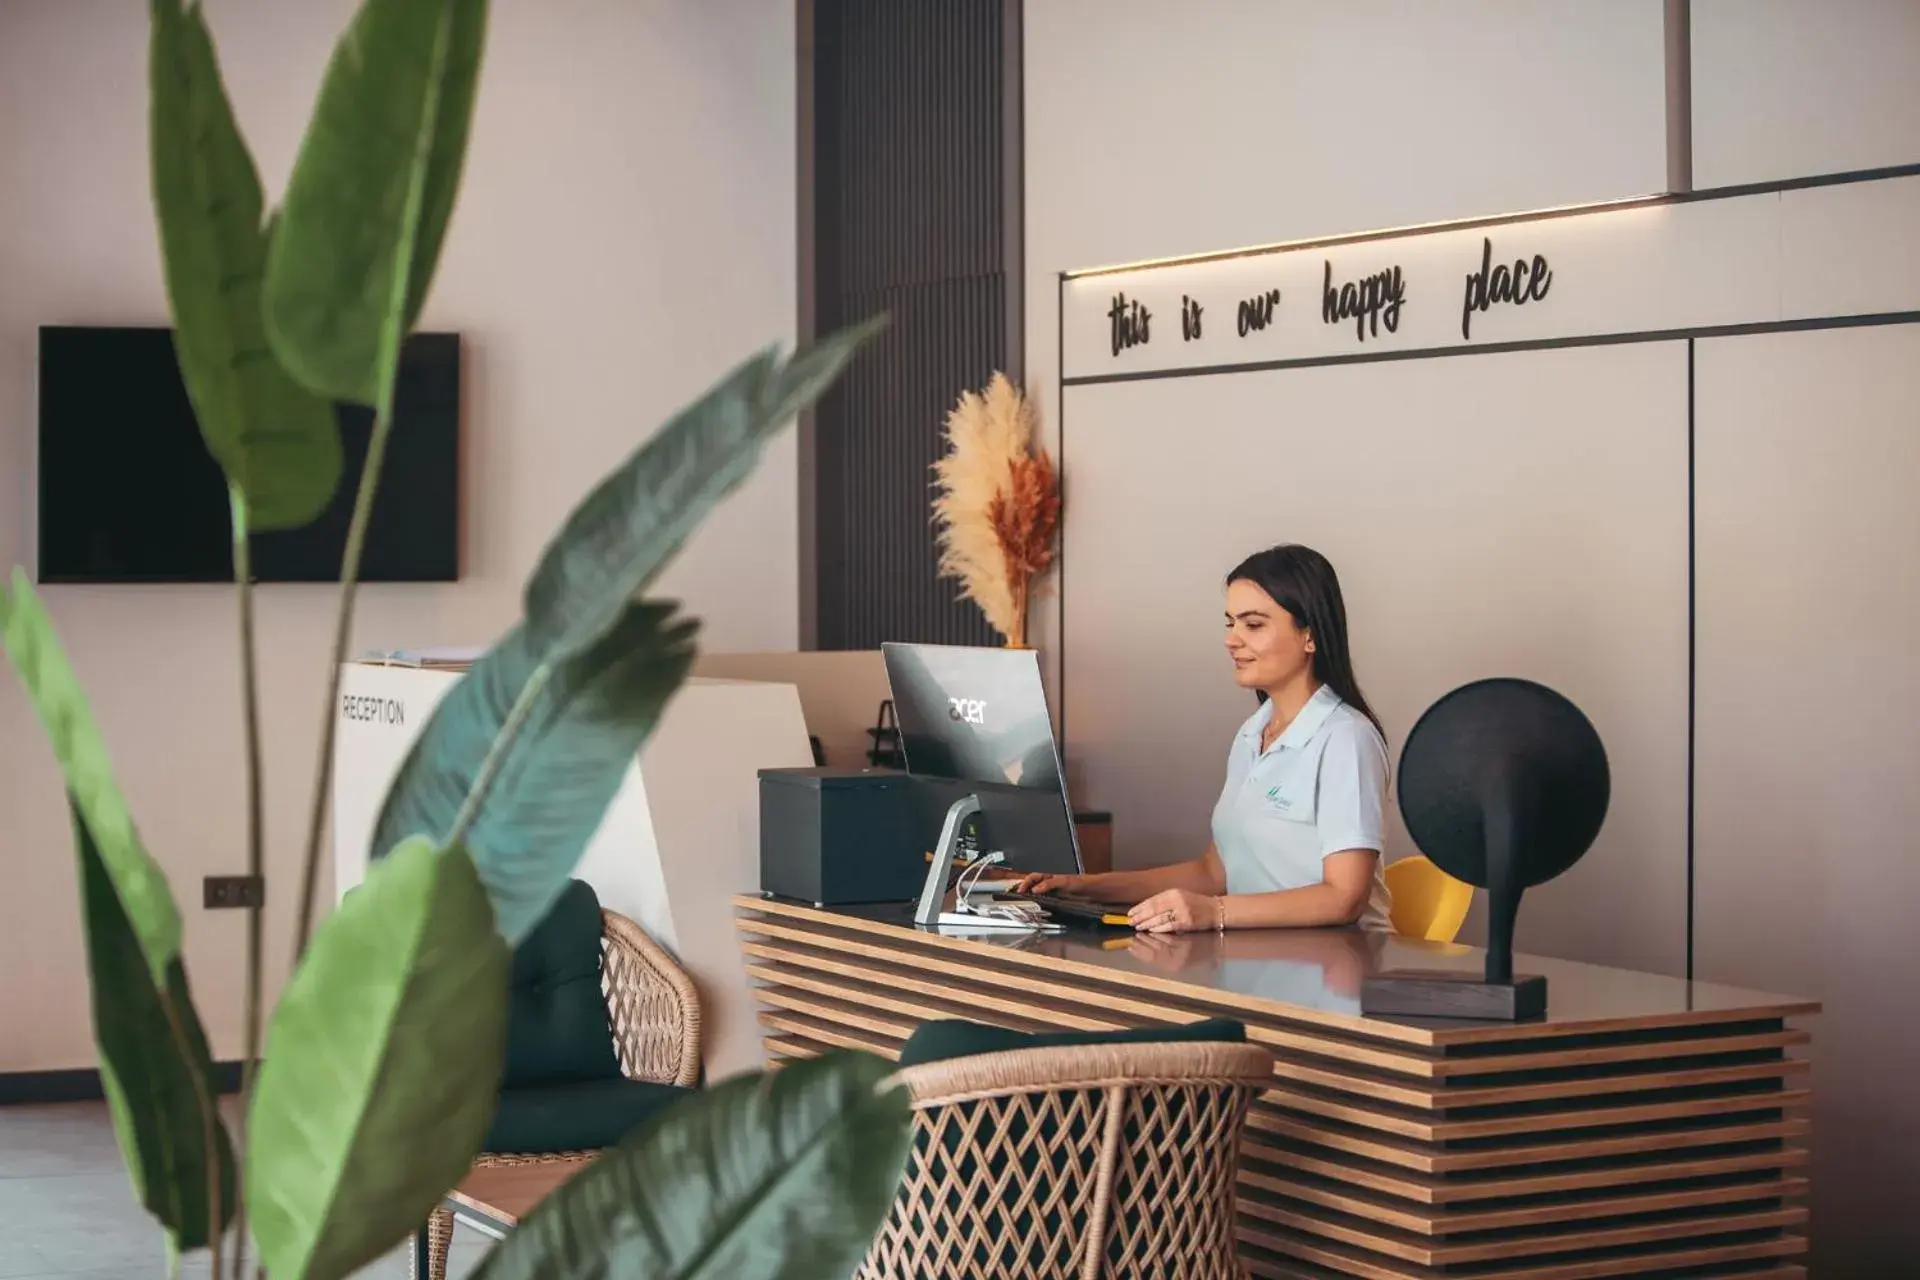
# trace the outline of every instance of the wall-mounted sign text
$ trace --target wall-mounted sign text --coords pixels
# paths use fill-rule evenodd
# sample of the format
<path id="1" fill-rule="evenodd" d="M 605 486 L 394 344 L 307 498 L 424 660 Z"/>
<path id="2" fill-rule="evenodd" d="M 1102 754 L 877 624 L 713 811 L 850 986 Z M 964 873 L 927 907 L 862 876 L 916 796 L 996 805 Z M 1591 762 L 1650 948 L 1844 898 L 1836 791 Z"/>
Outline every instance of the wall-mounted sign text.
<path id="1" fill-rule="evenodd" d="M 1530 261 L 1517 257 L 1510 266 L 1505 261 L 1492 266 L 1492 240 L 1484 237 L 1480 268 L 1467 274 L 1461 324 L 1462 339 L 1471 340 L 1471 323 L 1475 313 L 1485 313 L 1494 303 L 1510 303 L 1517 306 L 1545 299 L 1552 281 L 1548 261 L 1543 255 L 1535 254 Z"/>
<path id="2" fill-rule="evenodd" d="M 1124 293 L 1115 293 L 1109 311 L 1113 355 L 1117 356 L 1124 350 L 1150 342 L 1151 311 L 1137 300 L 1130 302 Z"/>
<path id="3" fill-rule="evenodd" d="M 1805 319 L 1899 314 L 1912 305 L 1907 283 L 1920 290 L 1920 255 L 1877 255 L 1864 267 L 1859 247 L 1920 224 L 1920 174 L 1896 173 L 1884 177 L 1646 200 L 1353 236 L 1068 274 L 1061 284 L 1061 378 L 1066 382 L 1115 380 L 1174 373 L 1350 362 L 1453 352 L 1598 342 L 1614 337 L 1687 336 L 1724 328 Z M 1150 343 L 1155 315 L 1171 335 Z"/>
<path id="4" fill-rule="evenodd" d="M 1276 288 L 1240 301 L 1238 308 L 1238 335 L 1244 337 L 1251 333 L 1265 330 L 1274 322 L 1275 309 L 1280 305 L 1282 291 Z"/>
<path id="5" fill-rule="evenodd" d="M 405 705 L 396 699 L 362 695 L 342 695 L 342 719 L 346 721 L 373 723 L 403 728 L 405 722 Z"/>
<path id="6" fill-rule="evenodd" d="M 1369 336 L 1378 337 L 1383 322 L 1388 333 L 1397 332 L 1402 308 L 1406 300 L 1406 283 L 1401 266 L 1396 265 L 1356 280 L 1350 280 L 1335 286 L 1333 263 L 1329 260 L 1324 264 L 1322 322 L 1331 325 L 1351 319 L 1355 321 L 1356 338 L 1363 343 Z"/>
<path id="7" fill-rule="evenodd" d="M 1337 278 L 1334 261 L 1323 260 L 1321 286 L 1321 323 L 1328 326 L 1352 325 L 1353 340 L 1358 343 L 1397 333 L 1410 291 L 1405 266 L 1397 264 L 1347 279 Z M 1491 237 L 1482 237 L 1478 266 L 1466 272 L 1460 337 L 1471 342 L 1473 319 L 1497 304 L 1520 306 L 1546 299 L 1554 277 L 1545 254 L 1494 263 Z M 1106 309 L 1109 354 L 1115 358 L 1151 342 L 1152 309 L 1138 297 L 1122 291 L 1111 294 Z M 1283 290 L 1274 286 L 1235 300 L 1235 335 L 1242 338 L 1264 333 L 1279 325 Z M 1205 336 L 1205 304 L 1191 293 L 1182 293 L 1179 306 L 1182 343 L 1200 342 Z"/>

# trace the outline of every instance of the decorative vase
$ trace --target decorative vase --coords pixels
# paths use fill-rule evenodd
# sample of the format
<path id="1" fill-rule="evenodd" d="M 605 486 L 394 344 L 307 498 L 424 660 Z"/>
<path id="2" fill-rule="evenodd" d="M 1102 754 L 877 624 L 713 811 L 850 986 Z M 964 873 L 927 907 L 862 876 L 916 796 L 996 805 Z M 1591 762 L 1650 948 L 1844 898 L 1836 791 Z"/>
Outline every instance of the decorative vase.
<path id="1" fill-rule="evenodd" d="M 1005 636 L 1004 648 L 1022 650 L 1030 648 L 1026 641 L 1030 592 L 1028 583 L 1022 578 L 1018 578 L 1011 584 L 1014 609 L 1011 632 Z"/>

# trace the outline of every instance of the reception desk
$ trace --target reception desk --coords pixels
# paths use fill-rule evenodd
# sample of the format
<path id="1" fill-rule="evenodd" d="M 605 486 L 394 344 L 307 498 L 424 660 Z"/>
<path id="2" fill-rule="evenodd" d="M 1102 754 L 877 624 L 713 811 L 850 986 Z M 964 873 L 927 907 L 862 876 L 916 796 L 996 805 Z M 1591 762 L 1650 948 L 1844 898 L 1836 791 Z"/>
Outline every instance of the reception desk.
<path id="1" fill-rule="evenodd" d="M 1361 978 L 1384 968 L 1479 970 L 1479 949 L 1334 930 L 1258 931 L 1148 938 L 1102 933 L 956 935 L 912 926 L 907 907 L 825 909 L 743 895 L 734 907 L 770 1063 L 849 1046 L 892 1056 L 920 1020 L 963 1017 L 1030 1031 L 1111 1029 L 1233 1016 L 1277 1058 L 1273 1086 L 1253 1106 L 1245 1139 L 1240 1197 L 1242 1254 L 1256 1276 L 1401 1279 L 1469 1276 L 1561 1280 L 1614 1276 L 1792 1277 L 1804 1275 L 1808 1085 L 1799 1050 L 1810 1037 L 1786 1022 L 1819 1011 L 1811 1001 L 1571 962 L 1517 956 L 1516 971 L 1548 977 L 1550 1014 L 1540 1022 L 1505 1024 L 1373 1019 L 1358 1012 Z"/>

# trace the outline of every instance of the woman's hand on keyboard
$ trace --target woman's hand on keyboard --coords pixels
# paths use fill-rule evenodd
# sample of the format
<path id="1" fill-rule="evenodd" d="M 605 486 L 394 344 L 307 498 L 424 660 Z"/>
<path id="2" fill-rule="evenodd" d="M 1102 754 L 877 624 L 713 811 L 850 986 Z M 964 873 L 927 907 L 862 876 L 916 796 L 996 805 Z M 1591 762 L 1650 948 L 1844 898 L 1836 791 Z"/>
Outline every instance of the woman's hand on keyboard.
<path id="1" fill-rule="evenodd" d="M 1016 886 L 1014 892 L 1022 894 L 1050 894 L 1074 896 L 1085 891 L 1080 887 L 1087 877 L 1075 875 L 1064 875 L 1041 873 L 1032 873 L 1023 877 Z"/>

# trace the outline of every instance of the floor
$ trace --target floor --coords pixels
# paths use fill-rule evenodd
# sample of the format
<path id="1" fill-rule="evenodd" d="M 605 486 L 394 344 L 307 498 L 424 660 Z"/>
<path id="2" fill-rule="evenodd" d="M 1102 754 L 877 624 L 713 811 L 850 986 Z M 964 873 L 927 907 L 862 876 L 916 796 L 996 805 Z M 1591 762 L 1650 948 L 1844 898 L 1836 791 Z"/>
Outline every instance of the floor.
<path id="1" fill-rule="evenodd" d="M 0 1280 L 45 1280 L 54 1276 L 81 1280 L 153 1280 L 166 1274 L 164 1243 L 158 1227 L 135 1202 L 104 1103 L 76 1103 L 55 1106 L 0 1108 Z M 474 1233 L 457 1228 L 448 1270 L 449 1278 L 463 1277 L 477 1264 L 489 1242 Z M 380 1280 L 402 1280 L 409 1275 L 409 1257 L 404 1248 L 360 1274 Z M 201 1278 L 210 1272 L 205 1253 L 183 1260 L 182 1276 Z"/>

